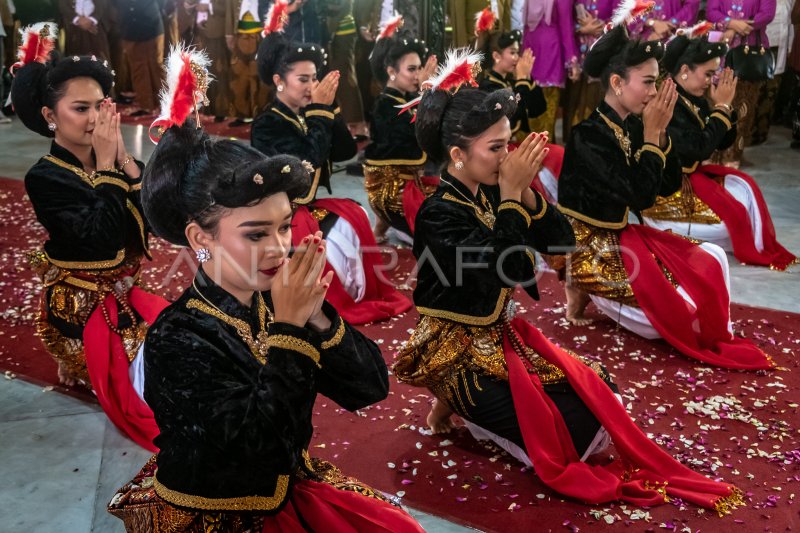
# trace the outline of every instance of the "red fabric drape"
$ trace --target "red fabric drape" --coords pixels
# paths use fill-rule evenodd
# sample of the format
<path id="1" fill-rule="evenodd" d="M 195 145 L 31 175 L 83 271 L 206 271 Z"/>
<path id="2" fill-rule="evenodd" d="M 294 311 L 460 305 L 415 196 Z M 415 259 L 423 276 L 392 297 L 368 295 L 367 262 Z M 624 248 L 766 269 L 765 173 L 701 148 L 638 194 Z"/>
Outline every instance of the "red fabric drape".
<path id="1" fill-rule="evenodd" d="M 734 337 L 728 330 L 729 314 L 729 294 L 726 288 L 722 268 L 714 257 L 690 241 L 670 233 L 639 225 L 629 224 L 621 233 L 622 258 L 637 302 L 658 333 L 668 342 L 685 355 L 716 366 L 727 368 L 749 370 L 768 369 L 773 366 L 771 359 L 748 340 Z M 664 275 L 658 261 L 673 275 L 678 285 L 687 292 L 697 307 L 692 308 Z"/>
<path id="2" fill-rule="evenodd" d="M 427 198 L 415 181 L 407 181 L 403 191 L 402 200 L 404 215 L 407 223 L 411 231 L 412 237 L 415 230 L 415 219 L 423 201 Z M 440 181 L 438 176 L 422 176 L 420 180 L 424 186 L 437 187 Z"/>
<path id="3" fill-rule="evenodd" d="M 348 200 L 327 198 L 315 200 L 314 207 L 321 208 L 337 215 L 352 225 L 359 238 L 362 249 L 362 260 L 365 271 L 366 287 L 363 299 L 356 303 L 346 291 L 338 278 L 335 274 L 327 293 L 326 298 L 346 321 L 356 325 L 387 319 L 411 309 L 412 302 L 393 287 L 388 280 L 382 279 L 389 270 L 385 267 L 367 217 L 358 203 Z M 312 217 L 308 207 L 301 206 L 296 210 L 293 220 L 293 244 L 297 246 L 302 238 L 319 230 L 319 223 Z M 325 273 L 333 269 L 328 263 L 325 268 Z"/>
<path id="4" fill-rule="evenodd" d="M 116 326 L 118 322 L 118 303 L 114 296 L 109 294 L 95 309 L 86 324 L 83 336 L 85 357 L 93 389 L 103 409 L 109 418 L 120 430 L 145 449 L 158 452 L 152 441 L 160 433 L 153 414 L 147 404 L 139 398 L 131 383 L 129 376 L 129 362 L 121 338 L 110 329 L 104 317 L 101 305 L 107 309 L 110 321 Z M 131 306 L 147 324 L 153 324 L 160 312 L 170 304 L 162 298 L 144 291 L 137 287 L 133 287 L 128 294 L 128 300 Z"/>
<path id="5" fill-rule="evenodd" d="M 796 256 L 784 248 L 777 240 L 773 223 L 761 191 L 751 176 L 732 168 L 716 165 L 705 165 L 698 168 L 690 177 L 694 193 L 713 210 L 726 225 L 733 245 L 733 252 L 738 261 L 746 264 L 767 266 L 782 271 L 795 262 Z M 722 177 L 726 175 L 734 175 L 747 182 L 754 194 L 762 222 L 763 251 L 759 252 L 755 247 L 753 231 L 746 208 L 739 202 L 721 185 L 709 177 Z"/>
<path id="6" fill-rule="evenodd" d="M 684 466 L 664 451 L 638 428 L 608 386 L 594 371 L 553 344 L 538 330 L 518 317 L 505 327 L 503 344 L 514 405 L 526 449 L 537 474 L 543 482 L 561 494 L 592 504 L 621 500 L 644 506 L 658 505 L 666 501 L 664 493 L 704 507 L 724 511 L 741 500 L 739 491 L 730 484 L 714 481 Z M 580 461 L 564 421 L 556 406 L 545 392 L 537 374 L 528 372 L 529 362 L 520 358 L 513 346 L 509 335 L 514 335 L 525 345 L 532 348 L 543 358 L 562 369 L 572 387 L 611 436 L 620 458 L 606 465 L 591 465 Z"/>
<path id="7" fill-rule="evenodd" d="M 310 530 L 303 526 L 305 522 L 312 531 L 328 531 L 340 533 L 424 533 L 422 527 L 409 515 L 402 510 L 383 501 L 367 497 L 352 491 L 338 489 L 328 484 L 305 480 L 300 480 L 293 485 L 291 498 L 282 511 L 275 516 L 266 517 L 262 532 L 267 533 L 305 533 Z"/>

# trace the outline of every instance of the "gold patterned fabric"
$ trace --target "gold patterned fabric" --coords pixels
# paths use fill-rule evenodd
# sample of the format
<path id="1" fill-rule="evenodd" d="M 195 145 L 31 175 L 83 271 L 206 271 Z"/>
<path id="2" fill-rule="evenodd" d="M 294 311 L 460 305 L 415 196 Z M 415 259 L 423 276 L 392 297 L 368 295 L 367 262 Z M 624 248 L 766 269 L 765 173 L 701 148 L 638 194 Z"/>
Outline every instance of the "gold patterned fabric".
<path id="1" fill-rule="evenodd" d="M 669 197 L 658 196 L 654 206 L 642 212 L 642 216 L 657 220 L 704 224 L 718 224 L 722 222 L 713 210 L 694 193 L 689 176 L 684 174 L 682 188 Z"/>
<path id="2" fill-rule="evenodd" d="M 529 118 L 529 123 L 530 131 L 535 132 L 539 132 L 548 131 L 551 142 L 555 142 L 555 127 L 561 94 L 561 88 L 557 87 L 542 87 L 543 94 L 547 105 L 545 112 L 541 115 L 535 118 Z"/>
<path id="3" fill-rule="evenodd" d="M 470 372 L 508 381 L 508 375 L 503 346 L 503 329 L 508 324 L 505 313 L 500 321 L 490 326 L 471 326 L 425 315 L 421 316 L 416 328 L 408 342 L 398 352 L 393 371 L 398 380 L 411 385 L 427 388 L 438 398 L 467 412 L 467 404 L 474 406 L 472 398 L 461 396 L 459 382 L 467 380 Z M 529 347 L 513 345 L 520 355 L 529 361 L 543 384 L 553 384 L 563 382 L 567 379 L 561 369 L 549 363 Z M 568 351 L 574 357 L 589 365 L 577 354 Z M 467 383 L 463 383 L 463 390 L 469 390 Z M 602 372 L 597 364 L 596 371 Z"/>
<path id="4" fill-rule="evenodd" d="M 121 290 L 125 292 L 137 283 L 141 256 L 128 258 L 120 267 L 112 270 L 67 270 L 50 263 L 43 252 L 37 251 L 28 255 L 30 265 L 40 278 L 43 286 L 39 312 L 35 320 L 36 334 L 59 365 L 69 376 L 82 381 L 85 385 L 90 386 L 90 379 L 87 370 L 82 338 L 65 335 L 62 328 L 57 327 L 52 321 L 57 320 L 67 327 L 81 331 L 98 304 L 110 293 Z M 147 324 L 134 315 L 131 319 L 132 325 L 120 331 L 126 353 L 130 362 L 135 358 L 146 334 Z M 120 314 L 124 312 L 121 305 Z"/>
<path id="5" fill-rule="evenodd" d="M 403 202 L 403 192 L 407 182 L 414 180 L 426 196 L 432 194 L 437 188 L 423 185 L 419 179 L 423 173 L 423 165 L 384 165 L 378 166 L 364 164 L 365 187 L 372 210 L 388 225 L 391 221 L 390 212 L 397 216 L 404 217 Z"/>
<path id="6" fill-rule="evenodd" d="M 126 531 L 133 533 L 259 533 L 263 530 L 266 514 L 229 511 L 224 512 L 195 510 L 172 505 L 157 494 L 156 487 L 157 455 L 153 455 L 131 482 L 120 488 L 112 498 L 107 507 L 108 512 L 123 521 Z M 305 463 L 303 468 L 298 469 L 297 479 L 326 483 L 340 490 L 351 491 L 366 497 L 392 503 L 379 492 L 351 477 L 345 475 L 330 462 L 310 457 L 304 452 Z"/>

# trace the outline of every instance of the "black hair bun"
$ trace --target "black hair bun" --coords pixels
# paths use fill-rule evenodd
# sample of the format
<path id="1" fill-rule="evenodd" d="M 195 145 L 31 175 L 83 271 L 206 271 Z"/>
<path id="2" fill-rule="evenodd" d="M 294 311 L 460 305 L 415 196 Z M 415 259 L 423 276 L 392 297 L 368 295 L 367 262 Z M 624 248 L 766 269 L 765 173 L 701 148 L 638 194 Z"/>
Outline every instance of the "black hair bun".
<path id="1" fill-rule="evenodd" d="M 616 26 L 599 38 L 588 52 L 584 60 L 583 68 L 588 76 L 600 79 L 611 64 L 620 63 L 626 67 L 639 65 L 652 58 L 660 60 L 664 53 L 664 47 L 662 41 L 648 41 L 630 40 L 624 26 Z"/>
<path id="2" fill-rule="evenodd" d="M 290 200 L 303 196 L 310 187 L 310 172 L 306 165 L 295 157 L 284 155 L 269 157 L 247 144 L 231 139 L 213 139 L 201 129 L 196 128 L 190 119 L 182 126 L 172 126 L 165 131 L 147 165 L 142 180 L 142 202 L 145 214 L 155 234 L 177 245 L 189 245 L 184 232 L 188 224 L 193 220 L 206 229 L 214 227 L 225 210 L 253 205 L 274 194 L 285 192 Z"/>
<path id="3" fill-rule="evenodd" d="M 104 97 L 109 94 L 113 86 L 114 74 L 107 62 L 92 56 L 74 56 L 60 57 L 57 52 L 52 52 L 48 63 L 31 62 L 16 71 L 11 90 L 11 98 L 15 112 L 27 128 L 46 137 L 54 137 L 54 133 L 48 129 L 48 125 L 41 112 L 43 107 L 55 108 L 57 94 L 69 80 L 80 77 L 87 77 L 95 80 L 100 86 Z"/>
<path id="4" fill-rule="evenodd" d="M 411 53 L 417 53 L 423 63 L 427 60 L 428 54 L 428 49 L 425 42 L 413 36 L 410 32 L 403 30 L 387 38 L 379 39 L 376 43 L 369 57 L 370 66 L 374 77 L 382 84 L 386 84 L 388 80 L 387 67 L 394 65 L 405 55 Z"/>
<path id="5" fill-rule="evenodd" d="M 259 78 L 267 85 L 274 85 L 273 75 L 277 74 L 283 77 L 288 71 L 291 64 L 301 61 L 310 61 L 315 64 L 319 79 L 327 63 L 327 54 L 322 46 L 306 43 L 292 42 L 281 32 L 271 32 L 259 44 L 256 57 Z"/>
<path id="6" fill-rule="evenodd" d="M 666 51 L 661 62 L 664 69 L 671 75 L 675 75 L 684 64 L 692 66 L 706 62 L 710 60 L 723 57 L 726 53 L 728 49 L 727 44 L 720 42 L 709 42 L 707 36 L 691 39 L 683 35 L 679 35 L 674 38 L 668 43 Z"/>
<path id="7" fill-rule="evenodd" d="M 447 161 L 449 147 L 458 145 L 465 146 L 466 141 L 480 135 L 504 117 L 511 120 L 517 108 L 517 102 L 514 93 L 509 89 L 488 92 L 473 88 L 462 88 L 453 95 L 448 91 L 437 90 L 425 92 L 419 104 L 416 119 L 416 137 L 419 145 L 432 161 L 440 163 Z"/>

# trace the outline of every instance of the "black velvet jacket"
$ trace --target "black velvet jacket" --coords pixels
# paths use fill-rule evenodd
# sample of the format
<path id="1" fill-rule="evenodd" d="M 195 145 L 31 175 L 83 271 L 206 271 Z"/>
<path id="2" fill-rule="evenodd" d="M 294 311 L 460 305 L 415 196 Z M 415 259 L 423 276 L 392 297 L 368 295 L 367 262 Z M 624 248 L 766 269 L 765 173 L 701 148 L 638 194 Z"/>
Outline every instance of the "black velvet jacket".
<path id="1" fill-rule="evenodd" d="M 99 171 L 90 175 L 86 173 L 77 157 L 53 141 L 50 153 L 39 160 L 26 174 L 25 187 L 34 209 L 37 219 L 48 232 L 48 239 L 43 246 L 50 263 L 63 268 L 74 270 L 90 270 L 111 269 L 121 266 L 129 256 L 140 256 L 144 252 L 149 258 L 148 245 L 149 228 L 143 216 L 140 200 L 141 179 L 133 180 L 120 171 Z"/>
<path id="2" fill-rule="evenodd" d="M 296 114 L 284 104 L 277 99 L 253 121 L 251 132 L 251 145 L 268 156 L 283 154 L 295 156 L 312 164 L 317 171 L 314 176 L 311 188 L 306 196 L 295 201 L 301 204 L 307 204 L 315 198 L 317 188 L 322 184 L 330 193 L 331 162 L 345 161 L 356 155 L 357 146 L 337 107 L 320 104 L 311 104 L 301 110 L 300 116 Z"/>
<path id="3" fill-rule="evenodd" d="M 387 87 L 376 99 L 370 124 L 371 142 L 365 149 L 365 155 L 366 163 L 370 165 L 420 165 L 426 162 L 426 154 L 418 145 L 415 134 L 415 125 L 412 121 L 415 115 L 416 110 L 399 114 L 399 110 L 396 106 L 405 104 L 413 98 L 395 89 Z"/>
<path id="4" fill-rule="evenodd" d="M 680 189 L 682 178 L 679 159 L 669 140 L 666 150 L 644 142 L 643 123 L 639 117 L 631 115 L 623 121 L 604 100 L 589 118 L 573 128 L 565 150 L 564 162 L 558 185 L 558 203 L 561 211 L 587 223 L 609 229 L 622 229 L 627 223 L 629 209 L 637 213 L 654 205 L 657 196 L 668 196 Z M 604 119 L 603 115 L 630 138 L 630 157 L 627 157 L 615 135 L 615 129 Z"/>
<path id="5" fill-rule="evenodd" d="M 572 251 L 575 244 L 574 234 L 568 220 L 536 192 L 537 206 L 533 211 L 514 201 L 500 201 L 499 187 L 480 185 L 476 199 L 466 186 L 444 171 L 441 184 L 435 193 L 424 201 L 417 216 L 413 250 L 418 266 L 417 285 L 414 292 L 414 300 L 419 313 L 471 325 L 490 325 L 500 318 L 506 298 L 517 284 L 522 284 L 531 296 L 538 299 L 534 273 L 535 260 L 533 250 L 554 254 Z M 482 221 L 471 202 L 476 202 L 481 209 L 494 214 L 496 221 Z"/>
<path id="6" fill-rule="evenodd" d="M 535 118 L 546 112 L 547 105 L 542 88 L 528 80 L 515 80 L 509 77 L 504 78 L 493 70 L 485 73 L 479 85 L 479 89 L 489 92 L 510 88 L 520 97 L 516 111 L 511 124 L 512 133 L 519 131 L 530 132 L 528 118 Z"/>
<path id="7" fill-rule="evenodd" d="M 673 142 L 673 149 L 679 158 L 684 173 L 688 174 L 692 172 L 704 161 L 710 158 L 715 150 L 722 150 L 731 146 L 735 141 L 737 131 L 735 113 L 733 118 L 721 111 L 716 109 L 712 111 L 706 98 L 689 95 L 681 87 L 676 86 L 680 95 L 671 120 L 667 130 Z"/>
<path id="8" fill-rule="evenodd" d="M 388 372 L 378 346 L 344 321 L 327 302 L 323 310 L 333 324 L 329 332 L 320 334 L 288 324 L 273 322 L 267 325 L 269 351 L 264 365 L 259 362 L 234 328 L 200 308 L 208 301 L 229 316 L 247 321 L 254 336 L 260 330 L 257 294 L 249 309 L 199 271 L 194 285 L 160 315 L 147 334 L 145 345 L 145 399 L 152 409 L 161 434 L 153 441 L 159 448 L 156 488 L 159 495 L 173 504 L 194 509 L 278 512 L 289 496 L 292 481 L 299 468 L 306 468 L 306 451 L 312 435 L 312 409 L 318 392 L 351 411 L 384 399 L 388 393 Z M 271 308 L 270 293 L 262 293 L 267 306 Z"/>

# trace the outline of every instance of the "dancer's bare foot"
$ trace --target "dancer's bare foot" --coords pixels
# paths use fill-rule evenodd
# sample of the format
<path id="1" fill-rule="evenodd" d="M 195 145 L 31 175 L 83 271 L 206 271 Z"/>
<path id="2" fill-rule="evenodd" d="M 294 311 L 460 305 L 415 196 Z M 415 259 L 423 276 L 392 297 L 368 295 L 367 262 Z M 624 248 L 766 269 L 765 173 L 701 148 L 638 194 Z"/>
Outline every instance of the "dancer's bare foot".
<path id="1" fill-rule="evenodd" d="M 443 434 L 448 433 L 456 427 L 454 422 L 452 419 L 453 411 L 443 402 L 437 399 L 435 399 L 430 412 L 427 417 L 427 422 L 433 434 Z"/>
<path id="2" fill-rule="evenodd" d="M 373 230 L 374 235 L 377 243 L 381 244 L 386 242 L 387 238 L 386 234 L 390 227 L 389 224 L 384 221 L 380 218 L 377 218 L 377 220 Z"/>
<path id="3" fill-rule="evenodd" d="M 578 326 L 585 326 L 592 323 L 593 320 L 585 317 L 584 313 L 590 299 L 588 294 L 568 284 L 565 286 L 567 303 L 566 318 L 571 324 Z"/>
<path id="4" fill-rule="evenodd" d="M 64 368 L 60 363 L 58 366 L 58 374 L 59 382 L 64 385 L 68 387 L 72 387 L 78 385 L 78 380 L 70 374 L 68 370 Z"/>

